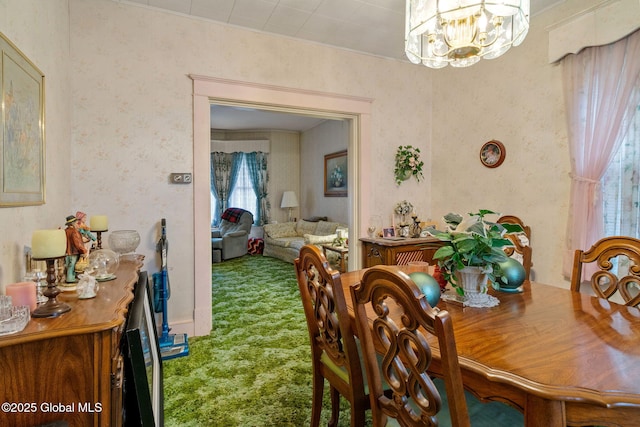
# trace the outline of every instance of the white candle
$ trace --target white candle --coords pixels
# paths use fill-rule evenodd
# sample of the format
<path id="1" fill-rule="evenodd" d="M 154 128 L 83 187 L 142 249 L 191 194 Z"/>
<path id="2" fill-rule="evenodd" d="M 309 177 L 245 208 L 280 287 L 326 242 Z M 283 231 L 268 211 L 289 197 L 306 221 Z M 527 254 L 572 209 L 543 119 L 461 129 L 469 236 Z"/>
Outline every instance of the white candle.
<path id="1" fill-rule="evenodd" d="M 64 230 L 35 230 L 32 235 L 32 258 L 42 259 L 47 258 L 54 258 L 64 256 L 66 252 L 67 241 L 66 238 L 66 234 Z"/>
<path id="2" fill-rule="evenodd" d="M 90 217 L 90 227 L 91 231 L 107 231 L 108 229 L 108 220 L 107 216 L 103 215 L 95 215 Z"/>

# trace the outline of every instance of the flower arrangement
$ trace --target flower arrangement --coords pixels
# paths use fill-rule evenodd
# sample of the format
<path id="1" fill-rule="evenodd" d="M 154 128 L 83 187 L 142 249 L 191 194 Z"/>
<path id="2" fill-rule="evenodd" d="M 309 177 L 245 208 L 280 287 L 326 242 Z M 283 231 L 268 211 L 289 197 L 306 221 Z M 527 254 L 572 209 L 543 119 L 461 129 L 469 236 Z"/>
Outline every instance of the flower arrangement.
<path id="1" fill-rule="evenodd" d="M 476 213 L 469 213 L 469 217 L 465 219 L 460 214 L 450 213 L 443 218 L 447 225 L 445 231 L 439 231 L 432 228 L 428 229 L 429 234 L 447 243 L 435 252 L 433 259 L 437 260 L 440 271 L 446 281 L 452 285 L 458 294 L 464 295 L 464 291 L 457 282 L 455 272 L 469 266 L 481 267 L 482 272 L 486 275 L 494 288 L 499 288 L 498 281 L 507 283 L 499 263 L 506 261 L 507 257 L 504 252 L 505 247 L 513 246 L 511 241 L 504 235 L 508 234 L 522 232 L 522 228 L 516 224 L 500 224 L 488 221 L 484 216 L 497 213 L 489 210 L 481 210 Z"/>
<path id="2" fill-rule="evenodd" d="M 395 167 L 394 172 L 396 184 L 400 185 L 404 181 L 413 176 L 419 181 L 423 176 L 422 169 L 424 165 L 424 162 L 420 160 L 420 149 L 409 145 L 399 146 L 395 156 Z"/>
<path id="3" fill-rule="evenodd" d="M 409 223 L 406 217 L 409 213 L 413 211 L 414 207 L 410 202 L 404 200 L 397 203 L 394 210 L 395 214 L 400 216 L 399 227 L 399 236 L 404 237 L 409 237 Z"/>
<path id="4" fill-rule="evenodd" d="M 397 203 L 395 208 L 394 210 L 396 214 L 401 215 L 406 215 L 413 211 L 413 205 L 409 202 L 405 200 L 402 201 Z"/>
<path id="5" fill-rule="evenodd" d="M 336 165 L 330 175 L 331 182 L 333 183 L 335 187 L 339 187 L 343 185 L 344 177 L 343 172 L 340 166 Z"/>

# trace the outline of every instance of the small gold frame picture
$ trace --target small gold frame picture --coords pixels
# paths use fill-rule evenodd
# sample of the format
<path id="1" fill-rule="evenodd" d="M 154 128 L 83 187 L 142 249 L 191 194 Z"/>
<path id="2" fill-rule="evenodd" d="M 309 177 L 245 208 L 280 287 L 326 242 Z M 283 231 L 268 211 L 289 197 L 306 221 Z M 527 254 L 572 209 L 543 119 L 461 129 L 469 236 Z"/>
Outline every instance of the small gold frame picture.
<path id="1" fill-rule="evenodd" d="M 495 168 L 501 165 L 505 159 L 506 154 L 506 150 L 503 144 L 496 140 L 492 140 L 485 143 L 482 147 L 480 151 L 480 160 L 485 167 L 491 168 Z"/>

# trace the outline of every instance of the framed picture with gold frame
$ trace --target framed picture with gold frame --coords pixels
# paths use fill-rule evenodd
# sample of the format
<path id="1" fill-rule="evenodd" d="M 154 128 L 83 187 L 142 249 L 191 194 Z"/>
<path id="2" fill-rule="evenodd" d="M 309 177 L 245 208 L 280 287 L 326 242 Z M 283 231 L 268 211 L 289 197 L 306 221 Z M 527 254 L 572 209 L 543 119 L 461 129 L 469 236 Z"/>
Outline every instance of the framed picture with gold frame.
<path id="1" fill-rule="evenodd" d="M 483 165 L 489 168 L 495 168 L 501 165 L 505 159 L 506 154 L 506 150 L 503 144 L 499 141 L 496 140 L 492 140 L 485 143 L 482 147 L 480 151 L 480 160 Z"/>
<path id="2" fill-rule="evenodd" d="M 324 193 L 325 197 L 347 197 L 348 193 L 348 162 L 347 149 L 339 152 L 328 154 L 324 156 Z"/>
<path id="3" fill-rule="evenodd" d="M 6 207 L 13 206 L 39 205 L 45 203 L 45 151 L 44 128 L 44 74 L 12 43 L 0 32 L 0 93 L 4 108 L 0 117 L 1 132 L 0 139 L 0 206 Z"/>

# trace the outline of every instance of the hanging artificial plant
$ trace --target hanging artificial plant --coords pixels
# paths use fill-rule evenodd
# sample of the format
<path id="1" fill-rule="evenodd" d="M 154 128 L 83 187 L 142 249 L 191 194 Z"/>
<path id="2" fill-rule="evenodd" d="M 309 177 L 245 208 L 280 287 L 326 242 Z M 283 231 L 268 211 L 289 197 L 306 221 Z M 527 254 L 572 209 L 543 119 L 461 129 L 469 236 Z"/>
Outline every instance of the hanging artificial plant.
<path id="1" fill-rule="evenodd" d="M 424 164 L 424 162 L 420 160 L 420 149 L 412 147 L 410 144 L 405 146 L 399 146 L 395 158 L 395 167 L 394 172 L 396 184 L 400 185 L 404 181 L 408 179 L 413 176 L 417 179 L 418 183 L 421 178 L 424 179 L 422 171 Z"/>

